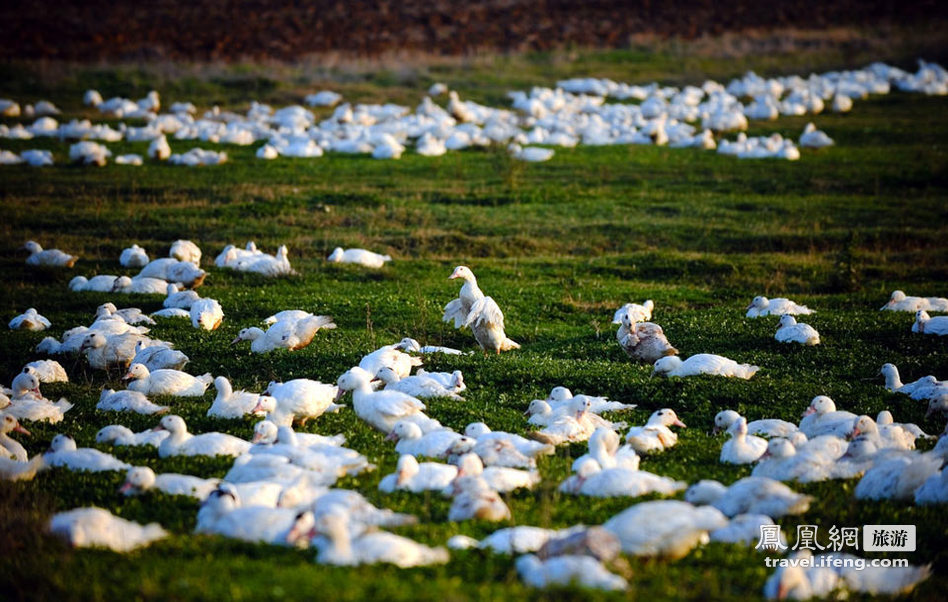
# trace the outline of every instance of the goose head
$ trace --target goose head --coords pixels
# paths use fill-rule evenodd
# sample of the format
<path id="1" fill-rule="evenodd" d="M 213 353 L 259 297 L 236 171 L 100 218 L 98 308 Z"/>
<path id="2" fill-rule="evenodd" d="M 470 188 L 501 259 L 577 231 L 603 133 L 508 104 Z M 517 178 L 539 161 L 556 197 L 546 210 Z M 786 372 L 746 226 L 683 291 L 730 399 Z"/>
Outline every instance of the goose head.
<path id="1" fill-rule="evenodd" d="M 647 425 L 677 426 L 682 428 L 686 428 L 686 425 L 677 416 L 673 409 L 665 408 L 657 411 L 652 414 L 649 419 Z"/>
<path id="2" fill-rule="evenodd" d="M 21 249 L 29 252 L 32 254 L 42 252 L 42 248 L 37 242 L 30 240 L 25 243 Z"/>
<path id="3" fill-rule="evenodd" d="M 926 414 L 926 418 L 939 411 L 943 414 L 948 415 L 948 394 L 943 394 L 937 398 L 930 400 Z M 945 428 L 948 428 L 947 424 Z"/>
<path id="4" fill-rule="evenodd" d="M 475 282 L 476 279 L 472 271 L 466 266 L 457 266 L 452 273 L 447 279 L 455 279 L 459 278 L 467 282 Z"/>
<path id="5" fill-rule="evenodd" d="M 143 364 L 139 363 L 133 363 L 122 380 L 134 380 L 147 379 L 150 375 L 150 370 Z"/>
<path id="6" fill-rule="evenodd" d="M 836 411 L 836 406 L 834 401 L 826 395 L 820 395 L 813 398 L 810 404 L 802 416 L 808 416 L 815 413 L 820 416 Z"/>
<path id="7" fill-rule="evenodd" d="M 459 478 L 463 476 L 479 476 L 483 473 L 484 467 L 483 462 L 477 454 L 473 453 L 466 453 L 459 459 L 457 477 Z"/>
<path id="8" fill-rule="evenodd" d="M 714 420 L 714 427 L 712 431 L 713 435 L 723 431 L 727 431 L 731 425 L 741 417 L 738 412 L 729 409 L 717 413 Z"/>
<path id="9" fill-rule="evenodd" d="M 728 488 L 717 480 L 706 479 L 698 482 L 687 489 L 684 495 L 684 500 L 694 505 L 707 505 L 712 504 L 724 495 Z"/>
<path id="10" fill-rule="evenodd" d="M 367 391 L 371 390 L 370 382 L 372 381 L 372 376 L 369 372 L 357 366 L 347 371 L 337 379 L 337 385 L 338 389 L 336 397 L 336 401 L 342 398 L 345 392 L 357 390 Z"/>
<path id="11" fill-rule="evenodd" d="M 108 340 L 100 333 L 90 333 L 84 338 L 80 346 L 80 352 L 87 350 L 100 348 L 106 346 Z"/>
<path id="12" fill-rule="evenodd" d="M 396 482 L 399 487 L 408 481 L 419 472 L 420 468 L 417 460 L 413 455 L 407 454 L 403 454 L 399 458 L 396 468 Z"/>
<path id="13" fill-rule="evenodd" d="M 5 413 L 0 420 L 0 433 L 5 434 L 12 432 L 17 432 L 27 436 L 32 435 L 28 430 L 21 426 L 16 418 Z"/>
<path id="14" fill-rule="evenodd" d="M 127 276 L 120 276 L 114 280 L 111 292 L 115 292 L 123 290 L 132 286 L 132 279 Z"/>
<path id="15" fill-rule="evenodd" d="M 854 419 L 853 426 L 850 434 L 850 438 L 855 438 L 861 434 L 866 434 L 871 435 L 878 434 L 878 429 L 876 423 L 872 420 L 873 419 L 865 414 Z"/>
<path id="16" fill-rule="evenodd" d="M 421 348 L 420 343 L 416 340 L 410 337 L 406 337 L 401 340 L 397 345 L 398 348 L 404 351 L 409 351 L 420 352 Z"/>
<path id="17" fill-rule="evenodd" d="M 785 314 L 780 317 L 778 325 L 781 328 L 792 326 L 797 324 L 797 320 L 791 314 Z"/>
<path id="18" fill-rule="evenodd" d="M 154 487 L 156 479 L 156 475 L 152 469 L 148 467 L 133 467 L 127 472 L 125 481 L 118 491 L 126 495 L 131 495 L 136 494 Z"/>
<path id="19" fill-rule="evenodd" d="M 154 427 L 153 431 L 157 431 L 166 430 L 173 435 L 187 433 L 187 427 L 185 421 L 180 416 L 174 415 L 169 415 L 162 418 L 158 426 Z"/>
<path id="20" fill-rule="evenodd" d="M 13 391 L 14 399 L 22 397 L 29 393 L 42 398 L 42 395 L 39 388 L 40 384 L 38 379 L 33 373 L 21 372 L 12 380 L 11 387 Z"/>
<path id="21" fill-rule="evenodd" d="M 904 292 L 900 290 L 894 290 L 891 295 L 889 300 L 885 306 L 893 306 L 905 300 L 906 296 Z"/>
<path id="22" fill-rule="evenodd" d="M 476 439 L 488 433 L 492 432 L 490 428 L 483 422 L 475 422 L 467 425 L 464 431 L 464 435 Z"/>
<path id="23" fill-rule="evenodd" d="M 392 367 L 388 366 L 384 366 L 380 368 L 376 374 L 376 377 L 384 383 L 387 384 L 398 382 L 400 379 L 398 375 Z"/>
<path id="24" fill-rule="evenodd" d="M 64 434 L 57 434 L 52 440 L 49 448 L 49 452 L 74 451 L 77 449 L 77 444 L 73 438 Z"/>
<path id="25" fill-rule="evenodd" d="M 395 423 L 395 424 L 392 430 L 385 438 L 385 440 L 393 441 L 410 440 L 420 439 L 423 435 L 421 428 L 417 424 L 403 420 Z"/>
<path id="26" fill-rule="evenodd" d="M 883 410 L 878 413 L 876 420 L 876 424 L 880 426 L 889 425 L 894 423 L 894 418 L 892 414 L 889 410 Z"/>
<path id="27" fill-rule="evenodd" d="M 769 441 L 767 448 L 763 455 L 762 454 L 761 459 L 774 458 L 778 459 L 790 457 L 796 455 L 796 450 L 791 442 L 785 438 L 774 438 Z"/>
<path id="28" fill-rule="evenodd" d="M 532 416 L 537 415 L 546 416 L 552 414 L 552 407 L 544 400 L 535 399 L 531 401 L 523 416 Z"/>
<path id="29" fill-rule="evenodd" d="M 275 412 L 277 405 L 276 400 L 274 397 L 264 394 L 259 397 L 257 403 L 251 411 L 250 413 L 254 415 L 262 415 Z M 274 431 L 273 437 L 275 441 L 276 434 Z"/>
<path id="30" fill-rule="evenodd" d="M 340 247 L 336 247 L 332 252 L 327 258 L 328 261 L 333 262 L 341 262 L 344 254 L 344 250 Z"/>
<path id="31" fill-rule="evenodd" d="M 759 310 L 765 310 L 769 305 L 769 299 L 764 296 L 755 296 L 752 301 L 746 308 L 748 310 L 755 308 Z"/>
<path id="32" fill-rule="evenodd" d="M 121 425 L 109 425 L 99 430 L 96 435 L 96 442 L 103 444 L 112 444 L 122 438 L 131 437 L 135 434 L 128 427 Z M 105 395 L 106 391 L 103 391 L 103 395 Z"/>
<path id="33" fill-rule="evenodd" d="M 237 344 L 242 341 L 254 341 L 265 335 L 264 331 L 257 327 L 248 327 L 239 331 L 237 337 L 233 339 L 231 343 L 232 345 Z M 202 316 L 199 316 L 199 321 Z"/>
<path id="34" fill-rule="evenodd" d="M 747 426 L 747 420 L 743 417 L 739 417 L 728 429 L 728 433 L 734 438 L 741 438 L 746 436 L 748 431 Z"/>
<path id="35" fill-rule="evenodd" d="M 553 388 L 548 396 L 547 401 L 565 401 L 573 398 L 573 393 L 567 388 L 562 386 L 558 386 Z"/>
<path id="36" fill-rule="evenodd" d="M 269 420 L 264 420 L 257 423 L 254 427 L 254 434 L 251 443 L 256 444 L 260 443 L 267 444 L 271 444 L 276 441 L 278 433 L 278 428 L 275 423 Z"/>
<path id="37" fill-rule="evenodd" d="M 653 370 L 651 376 L 668 374 L 680 367 L 683 363 L 683 360 L 677 356 L 667 356 L 661 358 L 654 363 Z"/>

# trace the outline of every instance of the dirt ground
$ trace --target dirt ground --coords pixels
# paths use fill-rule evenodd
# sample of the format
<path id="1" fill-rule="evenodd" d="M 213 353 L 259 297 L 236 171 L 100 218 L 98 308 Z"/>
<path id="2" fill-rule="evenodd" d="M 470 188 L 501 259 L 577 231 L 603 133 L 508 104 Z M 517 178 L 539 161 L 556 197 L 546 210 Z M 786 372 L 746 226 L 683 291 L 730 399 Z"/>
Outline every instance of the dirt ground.
<path id="1" fill-rule="evenodd" d="M 292 60 L 331 52 L 366 58 L 404 51 L 450 56 L 489 51 L 544 50 L 567 47 L 625 47 L 639 35 L 692 39 L 710 35 L 789 28 L 815 30 L 846 26 L 865 27 L 886 26 L 932 28 L 948 20 L 948 3 L 931 0 L 832 1 L 788 0 L 765 2 L 758 0 L 689 0 L 660 2 L 651 0 L 488 0 L 467 2 L 452 0 L 220 0 L 213 2 L 173 0 L 38 0 L 20 3 L 0 3 L 0 20 L 4 25 L 4 44 L 0 45 L 0 60 L 25 59 L 84 61 L 171 60 L 175 61 Z"/>

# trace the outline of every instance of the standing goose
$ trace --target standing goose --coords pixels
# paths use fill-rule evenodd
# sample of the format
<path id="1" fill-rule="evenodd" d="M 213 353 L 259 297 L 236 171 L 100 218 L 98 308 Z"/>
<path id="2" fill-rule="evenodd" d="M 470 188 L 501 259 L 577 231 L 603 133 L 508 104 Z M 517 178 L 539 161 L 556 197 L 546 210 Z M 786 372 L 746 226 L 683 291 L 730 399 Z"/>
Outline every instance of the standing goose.
<path id="1" fill-rule="evenodd" d="M 457 266 L 448 279 L 455 279 L 459 278 L 463 280 L 463 284 L 460 290 L 458 298 L 451 301 L 444 307 L 443 322 L 453 322 L 455 328 L 460 329 L 466 324 L 470 310 L 474 303 L 485 296 L 479 288 L 473 272 L 467 266 Z"/>
<path id="2" fill-rule="evenodd" d="M 507 337 L 504 330 L 504 316 L 496 302 L 489 296 L 478 300 L 472 306 L 464 325 L 470 327 L 476 340 L 485 353 L 492 351 L 497 354 L 501 352 L 520 348 L 519 344 Z"/>

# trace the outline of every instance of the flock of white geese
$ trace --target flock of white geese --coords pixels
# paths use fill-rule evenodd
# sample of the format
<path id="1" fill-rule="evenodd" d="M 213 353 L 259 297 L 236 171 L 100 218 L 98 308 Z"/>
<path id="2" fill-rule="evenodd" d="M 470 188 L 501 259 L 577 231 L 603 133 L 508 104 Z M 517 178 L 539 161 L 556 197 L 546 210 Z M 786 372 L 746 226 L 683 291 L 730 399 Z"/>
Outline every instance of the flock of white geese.
<path id="1" fill-rule="evenodd" d="M 197 148 L 174 153 L 169 140 L 245 146 L 257 144 L 256 157 L 265 161 L 285 157 L 317 158 L 328 152 L 370 155 L 377 159 L 398 159 L 409 147 L 422 156 L 437 156 L 471 147 L 504 145 L 515 159 L 533 162 L 550 160 L 556 147 L 619 145 L 655 145 L 713 150 L 740 158 L 800 159 L 799 147 L 822 148 L 835 142 L 810 122 L 796 141 L 779 135 L 746 137 L 749 121 L 770 121 L 782 115 L 817 115 L 825 110 L 848 112 L 856 100 L 890 92 L 893 86 L 901 91 L 937 95 L 948 95 L 948 73 L 940 65 L 920 60 L 915 74 L 878 62 L 858 70 L 765 79 L 751 72 L 726 84 L 709 80 L 698 86 L 633 85 L 604 79 L 582 78 L 559 81 L 556 87 L 510 92 L 511 108 L 497 108 L 462 99 L 443 84 L 434 84 L 415 109 L 394 104 L 342 104 L 342 95 L 328 90 L 306 96 L 303 104 L 276 108 L 254 101 L 245 115 L 214 107 L 200 115 L 192 102 L 174 102 L 165 113 L 156 90 L 137 101 L 117 96 L 106 100 L 97 90 L 87 90 L 82 101 L 106 117 L 123 120 L 114 126 L 81 118 L 59 123 L 60 109 L 47 100 L 24 105 L 10 99 L 0 99 L 0 117 L 34 119 L 33 123 L 0 124 L 0 139 L 76 141 L 67 150 L 70 163 L 104 166 L 110 159 L 121 165 L 140 166 L 146 162 L 142 154 L 130 153 L 114 156 L 105 143 L 148 143 L 147 158 L 187 166 L 218 165 L 229 161 L 227 151 Z M 47 149 L 30 149 L 18 153 L 0 149 L 0 165 L 25 163 L 37 167 L 54 165 L 54 153 Z M 723 133 L 740 131 L 736 139 L 725 139 Z M 432 100 L 447 94 L 448 100 L 444 106 Z"/>
<path id="2" fill-rule="evenodd" d="M 948 435 L 923 454 L 914 448 L 917 438 L 932 438 L 915 425 L 895 423 L 889 410 L 873 418 L 839 409 L 831 398 L 819 394 L 806 406 L 799 424 L 775 419 L 748 420 L 732 410 L 723 410 L 714 418 L 714 430 L 730 434 L 719 455 L 722 463 L 755 465 L 751 475 L 728 486 L 708 479 L 692 485 L 641 469 L 640 462 L 674 447 L 684 423 L 670 407 L 655 411 L 643 426 L 605 418 L 636 407 L 597 396 L 573 393 L 561 385 L 526 406 L 525 437 L 473 422 L 460 434 L 426 413 L 425 398 L 462 400 L 466 387 L 462 372 L 427 372 L 422 368 L 426 354 L 462 354 L 463 350 L 423 345 L 410 337 L 371 352 L 331 384 L 303 378 L 271 383 L 262 393 L 233 389 L 226 377 L 183 372 L 189 358 L 171 343 L 150 337 L 161 325 L 153 317 L 185 317 L 197 328 L 214 331 L 225 317 L 219 302 L 197 294 L 206 277 L 200 248 L 191 241 L 175 241 L 167 257 L 150 260 L 146 250 L 135 244 L 122 252 L 119 263 L 141 271 L 135 276 L 96 275 L 71 282 L 69 289 L 164 295 L 163 309 L 152 314 L 107 303 L 97 308 L 92 322 L 44 339 L 36 350 L 53 355 L 82 355 L 95 370 L 122 369 L 127 389 L 103 390 L 96 410 L 155 415 L 155 429 L 136 433 L 120 423 L 102 428 L 95 439 L 100 446 L 153 446 L 158 456 L 233 456 L 234 463 L 223 479 L 207 479 L 132 466 L 97 448 L 79 448 L 67 433 L 55 436 L 47 453 L 31 458 L 11 433 L 29 434 L 22 422 L 45 421 L 69 426 L 70 401 L 45 399 L 41 383 L 69 381 L 65 369 L 52 358 L 28 363 L 0 396 L 0 475 L 7 479 L 29 479 L 48 466 L 80 471 L 124 471 L 126 496 L 153 490 L 200 499 L 196 531 L 269 544 L 317 548 L 317 562 L 340 565 L 386 562 L 402 567 L 448 562 L 451 549 L 475 548 L 518 556 L 515 565 L 525 582 L 536 587 L 574 582 L 591 588 L 625 589 L 627 580 L 605 568 L 619 553 L 679 559 L 708 540 L 753 546 L 762 527 L 784 516 L 805 513 L 812 500 L 784 483 L 860 478 L 854 497 L 931 504 L 948 503 Z M 333 488 L 338 478 L 374 470 L 370 456 L 345 446 L 346 434 L 323 435 L 293 431 L 327 412 L 350 412 L 384 434 L 399 455 L 396 471 L 379 479 L 380 491 L 437 492 L 452 499 L 448 521 L 512 519 L 503 494 L 540 483 L 537 459 L 571 442 L 588 442 L 588 453 L 577 459 L 558 490 L 569 495 L 632 498 L 648 494 L 685 497 L 636 503 L 599 526 L 577 526 L 557 531 L 524 525 L 500 529 L 481 541 L 457 534 L 442 547 L 430 547 L 385 530 L 417 521 L 415 517 L 374 506 L 356 491 Z M 618 344 L 635 360 L 653 364 L 653 374 L 682 378 L 700 374 L 747 379 L 766 369 L 705 352 L 682 360 L 652 316 L 654 302 L 628 303 L 614 312 Z M 880 594 L 905 593 L 930 574 L 927 566 L 829 572 L 797 566 L 777 569 L 764 590 L 769 597 L 807 598 L 841 590 Z M 520 348 L 506 333 L 503 313 L 467 266 L 458 266 L 448 277 L 463 284 L 444 308 L 444 321 L 469 330 L 486 355 Z M 104 546 L 123 553 L 168 535 L 159 524 L 138 525 L 98 508 L 79 508 L 53 516 L 49 528 L 76 546 Z M 248 342 L 256 353 L 305 348 L 321 330 L 336 328 L 331 318 L 289 308 L 242 329 L 233 344 Z M 787 344 L 813 345 L 821 343 L 817 330 L 795 319 L 815 312 L 788 299 L 757 296 L 745 308 L 748 320 L 779 316 L 774 339 Z M 202 397 L 212 383 L 217 393 L 206 414 L 222 419 L 261 416 L 250 441 L 222 432 L 191 433 L 182 417 L 172 413 L 176 397 Z M 948 334 L 948 317 L 927 314 L 948 311 L 948 298 L 908 296 L 896 290 L 881 310 L 915 313 L 918 336 Z M 948 416 L 948 383 L 930 375 L 904 384 L 895 365 L 885 364 L 880 371 L 889 390 L 929 404 L 929 414 Z M 250 269 L 266 276 L 287 273 L 286 248 L 271 257 L 249 242 L 242 250 L 230 244 L 214 259 L 215 268 Z M 27 264 L 52 269 L 74 267 L 76 256 L 29 241 Z M 45 330 L 53 323 L 32 307 L 9 322 L 10 329 Z M 376 270 L 390 258 L 362 250 L 338 251 L 331 260 L 349 260 Z M 351 391 L 351 407 L 342 402 Z"/>

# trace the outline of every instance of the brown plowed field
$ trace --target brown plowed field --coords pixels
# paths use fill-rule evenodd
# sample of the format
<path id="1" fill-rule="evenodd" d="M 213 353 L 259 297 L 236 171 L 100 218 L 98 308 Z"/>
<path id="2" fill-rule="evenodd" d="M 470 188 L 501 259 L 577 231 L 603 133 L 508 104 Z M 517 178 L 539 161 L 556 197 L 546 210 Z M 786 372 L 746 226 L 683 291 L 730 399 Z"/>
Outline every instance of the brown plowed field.
<path id="1" fill-rule="evenodd" d="M 818 29 L 841 26 L 912 25 L 943 21 L 948 13 L 948 2 L 933 0 L 910 1 L 806 0 L 695 0 L 674 1 L 564 0 L 433 0 L 298 1 L 224 0 L 211 2 L 172 0 L 38 0 L 0 3 L 0 18 L 4 31 L 4 42 L 0 46 L 0 59 L 117 60 L 198 60 L 272 59 L 291 61 L 310 55 L 331 52 L 367 58 L 402 51 L 454 56 L 479 51 L 542 50 L 572 45 L 586 47 L 624 47 L 638 34 L 692 38 L 708 34 L 781 28 Z"/>

